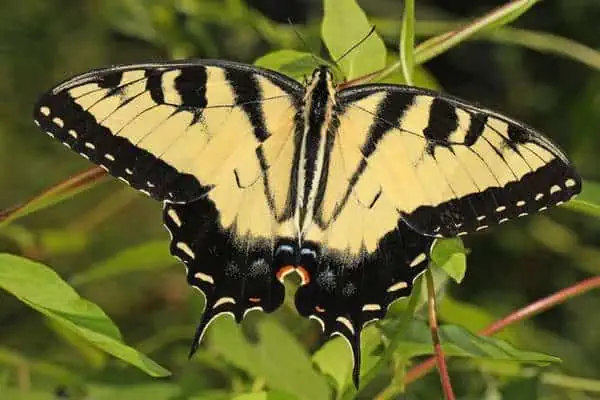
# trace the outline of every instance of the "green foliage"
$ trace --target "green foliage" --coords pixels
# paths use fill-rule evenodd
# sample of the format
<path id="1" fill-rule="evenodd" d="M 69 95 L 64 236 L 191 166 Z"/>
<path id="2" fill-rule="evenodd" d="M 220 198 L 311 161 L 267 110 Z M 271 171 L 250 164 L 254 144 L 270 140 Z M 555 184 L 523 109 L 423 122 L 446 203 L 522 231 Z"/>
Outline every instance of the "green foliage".
<path id="1" fill-rule="evenodd" d="M 451 239 L 445 239 L 436 241 L 431 253 L 432 262 L 443 269 L 456 283 L 461 283 L 464 277 L 466 270 L 466 250 L 461 240 L 457 238 L 453 238 Z"/>
<path id="2" fill-rule="evenodd" d="M 124 344 L 123 339 L 118 329 L 100 308 L 94 304 L 83 299 L 51 269 L 41 264 L 8 254 L 0 254 L 0 287 L 7 291 L 64 328 L 80 336 L 95 346 L 139 368 L 152 376 L 160 377 L 170 375 L 170 372 L 134 349 Z"/>
<path id="3" fill-rule="evenodd" d="M 431 73 L 427 61 L 454 48 L 472 40 L 514 45 L 561 56 L 600 71 L 600 52 L 557 35 L 505 26 L 530 10 L 535 17 L 537 0 L 515 0 L 471 22 L 415 19 L 415 1 L 404 1 L 402 21 L 384 12 L 369 18 L 354 0 L 324 0 L 323 19 L 294 27 L 273 21 L 241 0 L 176 0 L 154 1 L 129 0 L 69 8 L 62 22 L 42 32 L 39 27 L 54 21 L 58 1 L 11 4 L 14 15 L 28 18 L 13 24 L 9 11 L 0 16 L 0 38 L 31 37 L 41 41 L 37 63 L 20 76 L 21 66 L 33 62 L 7 39 L 0 39 L 0 52 L 11 57 L 2 73 L 21 77 L 0 85 L 0 92 L 16 100 L 0 107 L 0 162 L 11 159 L 0 167 L 0 191 L 11 197 L 0 199 L 8 210 L 0 213 L 0 247 L 24 257 L 0 253 L 0 287 L 47 318 L 47 325 L 26 320 L 33 315 L 2 292 L 4 334 L 0 348 L 0 399 L 52 399 L 55 388 L 66 386 L 74 398 L 291 400 L 304 399 L 396 398 L 405 390 L 410 398 L 440 398 L 437 379 L 405 386 L 406 371 L 422 356 L 432 354 L 431 336 L 423 317 L 423 295 L 419 278 L 410 298 L 392 305 L 386 321 L 368 326 L 362 334 L 362 388 L 358 394 L 351 382 L 351 358 L 345 342 L 338 338 L 322 343 L 316 326 L 294 316 L 289 303 L 272 316 L 250 314 L 241 331 L 229 318 L 218 318 L 211 326 L 205 343 L 193 361 L 187 361 L 187 346 L 202 305 L 186 286 L 180 268 L 173 268 L 165 236 L 152 229 L 160 224 L 158 210 L 140 202 L 124 216 L 88 229 L 66 224 L 107 208 L 101 193 L 83 193 L 101 181 L 102 174 L 94 170 L 42 191 L 76 170 L 52 164 L 69 156 L 52 145 L 28 140 L 13 159 L 9 151 L 23 142 L 26 115 L 14 112 L 55 81 L 66 77 L 64 72 L 150 58 L 199 56 L 250 61 L 301 80 L 319 63 L 332 65 L 376 25 L 378 29 L 338 63 L 347 81 L 371 74 L 372 81 L 411 84 L 440 90 L 441 78 Z M 432 251 L 440 308 L 442 346 L 451 363 L 451 373 L 466 374 L 481 386 L 458 383 L 467 398 L 567 398 L 566 391 L 600 393 L 600 380 L 570 376 L 553 367 L 559 359 L 527 348 L 560 355 L 579 374 L 600 374 L 598 356 L 591 351 L 600 347 L 591 325 L 598 299 L 565 308 L 566 317 L 554 313 L 553 329 L 530 322 L 490 338 L 475 333 L 518 305 L 578 279 L 599 256 L 597 219 L 600 215 L 600 184 L 586 180 L 582 195 L 561 207 L 574 212 L 556 211 L 556 219 L 533 218 L 521 232 L 498 230 L 494 240 L 507 254 L 505 272 L 523 258 L 537 281 L 557 282 L 532 295 L 514 279 L 515 290 L 494 292 L 495 280 L 486 276 L 476 286 L 488 283 L 486 294 L 472 289 L 470 301 L 458 300 L 454 291 L 464 294 L 467 252 L 461 239 L 438 240 Z M 598 180 L 596 136 L 572 132 L 575 164 L 590 165 L 583 175 Z M 469 267 L 491 271 L 496 247 L 480 241 Z M 99 305 L 112 315 L 135 345 L 177 373 L 168 381 L 152 379 L 169 375 L 169 371 L 123 341 L 121 332 Z M 550 280 L 550 272 L 536 267 L 553 263 L 565 266 Z M 310 53 L 322 40 L 329 56 Z M 532 243 L 542 244 L 551 255 L 542 257 Z M 116 32 L 134 43 L 108 40 Z M 505 80 L 525 82 L 534 78 L 512 75 Z M 77 24 L 83 15 L 96 24 Z M 554 111 L 561 114 L 567 105 L 559 102 Z M 56 266 L 68 283 L 45 264 Z M 415 46 L 415 37 L 433 37 Z M 11 114 L 19 115 L 19 120 L 10 127 Z M 26 92 L 20 105 L 17 99 L 22 87 Z M 34 200 L 13 209 L 26 197 Z M 588 84 L 600 90 L 597 78 Z M 598 110 L 589 104 L 588 117 Z M 14 165 L 30 166 L 18 172 Z M 481 262 L 486 249 L 492 254 Z M 78 287 L 85 299 L 68 284 Z"/>
<path id="4" fill-rule="evenodd" d="M 167 267 L 175 262 L 168 250 L 170 244 L 164 240 L 154 240 L 156 241 L 147 242 L 137 246 L 126 249 L 112 256 L 105 260 L 100 261 L 92 265 L 85 270 L 72 276 L 69 281 L 72 285 L 79 286 L 106 279 L 110 279 L 120 275 L 135 272 L 154 270 Z"/>
<path id="5" fill-rule="evenodd" d="M 269 53 L 257 59 L 254 64 L 261 67 L 271 69 L 292 77 L 298 80 L 301 80 L 311 75 L 313 70 L 318 66 L 317 62 L 321 64 L 328 64 L 328 62 L 312 54 L 293 50 L 281 50 Z"/>
<path id="6" fill-rule="evenodd" d="M 245 371 L 248 375 L 263 379 L 268 386 L 272 388 L 294 394 L 296 399 L 328 399 L 330 390 L 324 378 L 313 369 L 309 355 L 289 333 L 277 324 L 265 318 L 257 325 L 257 332 L 260 339 L 258 344 L 252 345 L 242 335 L 241 331 L 235 329 L 231 320 L 220 318 L 213 325 L 208 339 L 213 350 L 233 365 Z"/>
<path id="7" fill-rule="evenodd" d="M 524 362 L 545 365 L 552 362 L 561 362 L 558 358 L 535 352 L 518 350 L 507 342 L 494 338 L 475 335 L 462 327 L 454 325 L 442 325 L 440 329 L 440 337 L 444 347 L 444 352 L 449 356 L 465 357 L 484 360 L 490 360 Z M 416 356 L 433 354 L 433 348 L 428 326 L 422 320 L 414 320 L 406 326 L 400 327 L 393 321 L 383 324 L 383 332 L 387 337 L 397 335 L 401 338 L 395 351 L 404 357 L 411 358 Z"/>
<path id="8" fill-rule="evenodd" d="M 346 55 L 346 52 L 366 37 L 372 27 L 363 11 L 354 0 L 324 0 L 324 13 L 322 25 L 322 36 L 325 43 L 333 60 L 336 60 L 343 56 L 339 63 L 346 79 L 351 80 L 379 70 L 385 67 L 386 49 L 383 41 L 375 31 L 358 47 Z"/>

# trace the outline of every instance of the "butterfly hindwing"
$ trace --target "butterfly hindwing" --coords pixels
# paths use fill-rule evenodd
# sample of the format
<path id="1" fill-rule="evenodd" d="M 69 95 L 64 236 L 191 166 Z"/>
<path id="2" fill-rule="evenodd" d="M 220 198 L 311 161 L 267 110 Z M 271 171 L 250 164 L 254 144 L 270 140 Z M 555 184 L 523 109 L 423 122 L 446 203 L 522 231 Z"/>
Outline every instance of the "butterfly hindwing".
<path id="1" fill-rule="evenodd" d="M 301 85 L 282 75 L 242 64 L 216 61 L 191 61 L 121 66 L 93 71 L 73 78 L 56 87 L 41 97 L 34 109 L 34 119 L 41 128 L 83 156 L 101 166 L 113 175 L 157 199 L 178 202 L 190 201 L 203 195 L 220 180 L 221 171 L 231 173 L 240 158 L 247 159 L 248 154 L 255 156 L 254 151 L 283 124 L 288 124 L 295 118 L 297 97 L 302 93 Z"/>
<path id="2" fill-rule="evenodd" d="M 340 114 L 339 134 L 360 156 L 351 167 L 355 186 L 363 180 L 374 181 L 381 185 L 382 194 L 394 204 L 406 223 L 422 234 L 443 237 L 462 235 L 473 232 L 565 202 L 581 191 L 581 179 L 560 149 L 548 139 L 525 125 L 498 114 L 440 94 L 410 87 L 383 85 L 369 85 L 344 90 L 339 94 L 344 107 Z"/>
<path id="3" fill-rule="evenodd" d="M 305 254 L 302 263 L 308 277 L 297 291 L 295 301 L 299 314 L 318 321 L 325 335 L 338 335 L 344 338 L 352 349 L 353 363 L 353 381 L 358 388 L 361 360 L 360 335 L 366 324 L 383 318 L 389 305 L 396 300 L 410 295 L 414 281 L 428 266 L 433 238 L 420 235 L 411 229 L 402 221 L 398 219 L 397 226 L 380 238 L 375 248 L 368 250 L 363 246 L 358 255 L 349 251 L 329 247 L 325 244 L 312 246 L 306 243 Z"/>
<path id="4" fill-rule="evenodd" d="M 205 309 L 194 339 L 192 352 L 197 348 L 208 325 L 219 315 L 229 314 L 239 323 L 250 310 L 260 310 L 266 312 L 272 312 L 282 304 L 284 297 L 284 287 L 277 277 L 281 261 L 274 256 L 274 244 L 271 240 L 240 236 L 232 229 L 224 229 L 220 223 L 219 213 L 213 202 L 205 197 L 190 203 L 182 204 L 165 203 L 163 214 L 164 223 L 171 235 L 171 253 L 182 261 L 186 266 L 187 280 L 190 285 L 200 290 L 205 295 Z"/>

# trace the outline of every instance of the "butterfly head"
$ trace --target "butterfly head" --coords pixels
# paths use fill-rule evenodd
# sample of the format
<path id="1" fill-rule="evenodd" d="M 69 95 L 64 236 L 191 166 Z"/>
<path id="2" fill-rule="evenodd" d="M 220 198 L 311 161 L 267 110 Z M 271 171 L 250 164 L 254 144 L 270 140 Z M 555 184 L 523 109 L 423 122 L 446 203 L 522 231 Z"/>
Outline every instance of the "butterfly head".
<path id="1" fill-rule="evenodd" d="M 329 98 L 334 99 L 335 95 L 336 80 L 334 75 L 332 71 L 329 66 L 325 65 L 319 65 L 313 72 L 311 77 L 306 86 L 307 90 L 307 95 L 314 92 L 319 93 L 327 93 Z"/>

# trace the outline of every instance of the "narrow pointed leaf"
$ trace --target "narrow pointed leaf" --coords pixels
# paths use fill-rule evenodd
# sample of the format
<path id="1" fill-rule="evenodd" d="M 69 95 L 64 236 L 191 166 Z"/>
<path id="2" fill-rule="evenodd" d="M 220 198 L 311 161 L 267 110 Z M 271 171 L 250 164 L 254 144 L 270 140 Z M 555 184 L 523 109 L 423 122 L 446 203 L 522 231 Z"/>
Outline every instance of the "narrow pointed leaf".
<path id="1" fill-rule="evenodd" d="M 596 217 L 600 217 L 600 183 L 586 180 L 583 184 L 581 194 L 576 198 L 564 204 L 564 207 Z"/>
<path id="2" fill-rule="evenodd" d="M 459 326 L 451 325 L 441 325 L 439 333 L 445 355 L 471 358 L 475 359 L 512 361 L 522 363 L 528 363 L 538 365 L 546 365 L 550 363 L 560 362 L 559 358 L 536 352 L 519 350 L 507 342 L 496 338 L 477 335 Z M 409 358 L 417 356 L 433 354 L 433 348 L 429 328 L 424 321 L 414 320 L 402 329 L 393 321 L 383 324 L 383 330 L 389 338 L 400 335 L 400 340 L 396 349 L 397 352 Z"/>
<path id="3" fill-rule="evenodd" d="M 400 37 L 400 44 L 399 49 L 402 74 L 407 85 L 414 85 L 413 77 L 414 57 L 414 39 L 415 35 L 414 31 L 415 19 L 414 0 L 405 0 L 404 5 L 404 9 Z"/>

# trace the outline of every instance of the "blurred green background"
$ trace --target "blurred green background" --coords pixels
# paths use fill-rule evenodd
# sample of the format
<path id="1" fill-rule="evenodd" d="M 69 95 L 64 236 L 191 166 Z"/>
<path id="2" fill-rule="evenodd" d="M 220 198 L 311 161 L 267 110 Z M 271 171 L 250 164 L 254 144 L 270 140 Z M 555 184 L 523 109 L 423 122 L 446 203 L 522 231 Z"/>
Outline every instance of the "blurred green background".
<path id="1" fill-rule="evenodd" d="M 238 394 L 270 388 L 294 392 L 278 381 L 299 379 L 294 373 L 302 347 L 312 352 L 322 344 L 316 325 L 297 317 L 289 300 L 281 310 L 269 316 L 251 314 L 243 329 L 252 341 L 261 340 L 258 322 L 268 320 L 275 325 L 268 337 L 282 341 L 296 339 L 300 346 L 289 354 L 277 377 L 254 376 L 215 336 L 226 336 L 237 327 L 229 318 L 217 321 L 208 336 L 208 342 L 191 362 L 186 360 L 189 343 L 202 310 L 202 299 L 186 285 L 182 266 L 168 255 L 167 234 L 161 225 L 161 206 L 112 179 L 83 194 L 0 228 L 0 251 L 18 254 L 49 264 L 83 296 L 101 306 L 120 328 L 127 342 L 173 371 L 175 377 L 158 382 L 131 367 L 126 367 L 62 330 L 3 291 L 0 297 L 0 399 L 54 393 L 74 398 L 158 398 L 231 398 Z M 38 0 L 0 1 L 0 210 L 10 208 L 92 165 L 37 130 L 31 119 L 32 105 L 40 93 L 72 75 L 105 65 L 191 57 L 227 59 L 251 63 L 266 52 L 286 48 L 306 50 L 287 21 L 289 17 L 314 51 L 322 48 L 319 37 L 322 6 L 319 0 L 268 1 L 153 0 L 93 1 Z M 600 181 L 600 72 L 573 60 L 487 40 L 466 42 L 423 65 L 444 91 L 521 119 L 553 138 L 565 150 L 586 180 Z M 496 228 L 492 232 L 467 238 L 464 243 L 470 250 L 466 277 L 460 285 L 449 282 L 442 289 L 440 320 L 475 330 L 534 300 L 600 272 L 600 220 L 561 208 Z M 459 398 L 513 398 L 600 399 L 600 293 L 590 292 L 500 334 L 516 347 L 558 356 L 564 363 L 541 370 L 530 368 L 513 374 L 510 369 L 451 360 L 450 369 Z M 511 26 L 551 32 L 600 50 L 600 1 L 556 0 L 541 2 Z M 482 14 L 503 3 L 499 0 L 417 0 L 417 40 L 434 27 L 419 21 L 462 21 Z M 397 48 L 403 4 L 398 0 L 359 1 L 392 51 Z M 408 386 L 404 399 L 440 398 L 438 376 L 433 374 Z M 129 249 L 112 275 L 85 275 Z M 371 398 L 386 388 L 386 378 L 363 391 L 362 398 Z M 587 391 L 575 379 L 561 384 L 563 376 L 586 378 Z M 338 356 L 350 360 L 345 351 Z"/>

